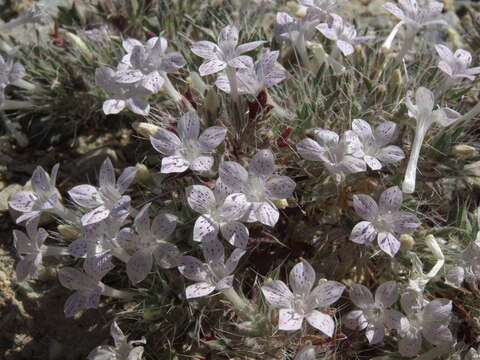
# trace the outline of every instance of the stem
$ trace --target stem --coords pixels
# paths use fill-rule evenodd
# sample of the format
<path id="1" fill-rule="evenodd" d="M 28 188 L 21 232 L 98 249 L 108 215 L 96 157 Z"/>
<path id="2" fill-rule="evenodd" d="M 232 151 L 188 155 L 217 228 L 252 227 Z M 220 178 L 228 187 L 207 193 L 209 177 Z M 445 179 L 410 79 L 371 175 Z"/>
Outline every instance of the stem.
<path id="1" fill-rule="evenodd" d="M 55 256 L 66 255 L 70 255 L 70 254 L 67 247 L 56 246 L 48 245 L 43 245 L 41 248 L 42 255 L 45 256 Z"/>
<path id="2" fill-rule="evenodd" d="M 407 194 L 412 194 L 415 190 L 417 165 L 419 158 L 420 152 L 427 128 L 421 125 L 417 127 L 413 144 L 405 176 L 402 186 L 402 191 Z"/>
<path id="3" fill-rule="evenodd" d="M 99 282 L 99 284 L 102 288 L 102 295 L 116 298 L 121 299 L 129 300 L 133 299 L 134 295 L 134 293 L 126 291 L 115 289 L 101 282 Z"/>
<path id="4" fill-rule="evenodd" d="M 11 84 L 29 91 L 33 91 L 37 89 L 37 86 L 25 80 L 21 79 L 20 79 L 16 81 Z"/>
<path id="5" fill-rule="evenodd" d="M 237 293 L 233 287 L 231 287 L 222 291 L 222 294 L 232 303 L 233 307 L 237 310 L 240 317 L 244 318 L 244 320 L 251 320 L 255 312 L 255 311 L 251 305 Z"/>
<path id="6" fill-rule="evenodd" d="M 233 126 L 235 130 L 236 134 L 236 138 L 239 139 L 241 135 L 241 127 L 240 104 L 240 100 L 238 91 L 238 87 L 235 68 L 227 66 L 226 70 L 226 74 L 230 85 L 230 94 L 232 98 L 233 110 L 234 115 L 233 118 Z"/>
<path id="7" fill-rule="evenodd" d="M 396 58 L 395 63 L 399 64 L 403 58 L 405 56 L 412 46 L 414 42 L 415 37 L 417 34 L 419 30 L 416 28 L 410 28 L 410 30 L 407 26 L 407 30 L 405 36 L 404 42 L 400 51 Z"/>
<path id="8" fill-rule="evenodd" d="M 26 109 L 34 107 L 34 104 L 30 102 L 26 101 L 6 100 L 5 100 L 1 106 L 0 104 L 0 111 L 9 110 L 15 110 Z"/>

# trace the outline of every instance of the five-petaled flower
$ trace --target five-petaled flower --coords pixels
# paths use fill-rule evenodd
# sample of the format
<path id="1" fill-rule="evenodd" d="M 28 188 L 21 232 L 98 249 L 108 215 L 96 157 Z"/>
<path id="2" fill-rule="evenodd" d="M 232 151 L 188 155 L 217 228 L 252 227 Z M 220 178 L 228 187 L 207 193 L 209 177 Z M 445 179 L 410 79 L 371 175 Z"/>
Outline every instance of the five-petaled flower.
<path id="1" fill-rule="evenodd" d="M 309 324 L 329 337 L 333 337 L 335 324 L 331 316 L 323 312 L 315 309 L 320 308 L 326 308 L 337 301 L 341 296 L 345 288 L 341 283 L 334 281 L 327 281 L 322 283 L 314 288 L 316 275 L 314 270 L 310 264 L 306 261 L 302 261 L 294 266 L 291 271 L 289 276 L 291 291 L 283 281 L 277 280 L 265 283 L 262 287 L 262 291 L 269 304 L 276 308 L 279 308 L 279 329 L 289 331 L 299 330 L 302 325 L 305 318 Z"/>
<path id="2" fill-rule="evenodd" d="M 466 50 L 460 49 L 457 50 L 453 53 L 447 46 L 440 44 L 436 44 L 435 48 L 440 58 L 438 65 L 438 68 L 448 75 L 450 79 L 455 80 L 459 79 L 466 78 L 473 81 L 476 75 L 480 73 L 480 67 L 476 67 L 470 68 L 472 60 L 472 56 L 470 52 Z"/>
<path id="3" fill-rule="evenodd" d="M 125 168 L 121 175 L 116 179 L 114 167 L 110 159 L 108 157 L 102 164 L 99 176 L 99 188 L 89 185 L 80 185 L 73 188 L 68 192 L 74 202 L 81 206 L 92 210 L 81 217 L 82 225 L 86 226 L 106 219 L 109 215 L 116 216 L 122 216 L 129 209 L 130 197 L 123 194 L 134 179 L 137 170 L 134 166 Z"/>
<path id="4" fill-rule="evenodd" d="M 354 53 L 354 45 L 358 43 L 363 42 L 371 37 L 358 36 L 355 28 L 353 25 L 346 22 L 338 15 L 332 12 L 330 15 L 332 21 L 328 23 L 322 23 L 317 25 L 316 28 L 318 30 L 326 37 L 331 40 L 335 41 L 336 45 L 343 55 L 348 56 Z"/>
<path id="5" fill-rule="evenodd" d="M 114 266 L 111 262 L 111 252 L 106 252 L 98 256 L 87 258 L 83 264 L 84 272 L 72 267 L 65 267 L 59 270 L 58 275 L 59 280 L 62 285 L 67 288 L 76 291 L 65 301 L 64 310 L 66 317 L 71 317 L 83 309 L 96 308 L 98 307 L 103 288 L 101 280 Z"/>
<path id="6" fill-rule="evenodd" d="M 212 191 L 208 187 L 201 185 L 191 185 L 186 190 L 186 194 L 188 203 L 193 210 L 200 214 L 195 223 L 193 231 L 193 241 L 202 242 L 205 237 L 217 236 L 219 231 L 227 241 L 236 247 L 246 249 L 249 237 L 249 232 L 246 226 L 239 221 L 245 214 L 248 209 L 248 203 L 245 195 L 240 193 L 236 193 L 228 195 L 220 191 L 216 190 Z"/>
<path id="7" fill-rule="evenodd" d="M 144 339 L 128 341 L 127 337 L 114 320 L 110 328 L 110 333 L 114 341 L 114 346 L 104 345 L 100 345 L 90 352 L 87 358 L 89 360 L 141 360 L 144 350 L 143 346 L 133 346 L 139 344 L 145 344 L 146 340 Z"/>
<path id="8" fill-rule="evenodd" d="M 389 281 L 380 285 L 377 289 L 375 295 L 375 299 L 368 288 L 359 284 L 354 284 L 350 289 L 349 293 L 351 301 L 360 309 L 349 312 L 343 319 L 345 326 L 354 330 L 362 330 L 366 329 L 366 336 L 370 344 L 375 344 L 379 343 L 383 340 L 385 333 L 385 325 L 390 328 L 400 330 L 405 323 L 405 316 L 401 313 L 397 311 L 389 309 L 397 300 L 398 294 L 397 283 L 393 281 Z"/>
<path id="9" fill-rule="evenodd" d="M 275 165 L 274 163 L 275 159 L 273 152 L 268 149 L 264 149 L 257 152 L 250 162 L 248 171 L 238 163 L 229 161 L 222 163 L 219 170 L 220 182 L 231 192 L 238 193 L 242 193 L 246 195 L 249 206 L 244 218 L 248 222 L 253 222 L 258 221 L 268 226 L 274 226 L 277 222 L 279 218 L 279 212 L 273 201 L 278 200 L 285 199 L 292 195 L 296 185 L 292 179 L 286 176 L 273 176 Z"/>
<path id="10" fill-rule="evenodd" d="M 11 197 L 9 201 L 9 206 L 14 210 L 24 213 L 16 219 L 17 223 L 30 219 L 39 215 L 43 212 L 53 212 L 58 209 L 59 206 L 58 197 L 55 186 L 59 165 L 58 163 L 53 167 L 50 177 L 42 167 L 38 166 L 34 171 L 31 178 L 31 183 L 32 191 L 22 191 L 18 192 Z"/>
<path id="11" fill-rule="evenodd" d="M 279 83 L 284 80 L 286 76 L 286 72 L 281 65 L 276 62 L 279 55 L 279 51 L 271 51 L 267 49 L 261 53 L 261 57 L 254 64 L 251 61 L 247 62 L 247 67 L 239 69 L 236 73 L 238 89 L 238 94 L 246 94 L 257 95 L 261 90 L 269 88 Z M 215 84 L 218 88 L 227 93 L 230 93 L 231 89 L 229 80 L 227 75 L 223 74 L 218 76 Z"/>
<path id="12" fill-rule="evenodd" d="M 177 130 L 178 136 L 169 130 L 161 129 L 157 133 L 150 137 L 151 144 L 157 151 L 166 156 L 162 159 L 161 170 L 162 173 L 178 173 L 183 172 L 190 168 L 195 171 L 209 171 L 213 165 L 214 161 L 212 154 L 217 147 L 223 142 L 227 131 L 225 128 L 218 126 L 213 126 L 206 129 L 200 134 L 200 122 L 196 113 L 191 111 L 182 115 L 177 124 Z"/>
<path id="13" fill-rule="evenodd" d="M 396 139 L 396 124 L 390 121 L 382 123 L 373 130 L 367 122 L 361 119 L 354 119 L 352 122 L 352 130 L 356 133 L 362 144 L 362 148 L 364 155 L 363 159 L 372 170 L 378 170 L 382 168 L 382 163 L 394 163 L 402 160 L 405 156 L 403 150 L 397 146 L 393 145 L 389 145 Z"/>
<path id="14" fill-rule="evenodd" d="M 154 258 L 158 265 L 165 269 L 173 268 L 178 265 L 178 261 L 180 257 L 180 252 L 176 246 L 166 241 L 167 237 L 171 235 L 175 230 L 177 218 L 173 215 L 168 213 L 162 213 L 158 215 L 151 222 L 149 214 L 150 203 L 142 208 L 135 218 L 134 223 L 136 233 L 130 228 L 123 228 L 119 233 L 117 237 L 118 244 L 125 249 L 133 250 L 134 254 L 130 257 L 127 263 L 127 274 L 133 285 L 145 279 L 152 268 Z"/>
<path id="15" fill-rule="evenodd" d="M 361 244 L 370 244 L 376 238 L 381 249 L 392 257 L 397 253 L 400 248 L 400 240 L 396 237 L 400 234 L 407 234 L 412 232 L 420 225 L 418 219 L 415 215 L 400 211 L 403 200 L 403 194 L 397 185 L 386 190 L 381 194 L 378 205 L 371 196 L 363 194 L 353 196 L 353 203 L 356 213 L 365 220 L 355 225 L 350 236 L 351 241 Z"/>
<path id="16" fill-rule="evenodd" d="M 234 26 L 230 25 L 221 30 L 217 41 L 218 45 L 212 42 L 203 40 L 193 43 L 191 47 L 191 51 L 198 56 L 206 60 L 199 68 L 199 72 L 201 76 L 205 76 L 219 72 L 227 68 L 245 68 L 248 61 L 251 62 L 251 58 L 242 54 L 252 50 L 266 42 L 264 41 L 255 41 L 238 45 L 239 35 L 238 29 Z"/>
<path id="17" fill-rule="evenodd" d="M 245 250 L 237 248 L 233 251 L 229 258 L 225 261 L 224 247 L 216 237 L 211 236 L 207 239 L 204 239 L 201 246 L 204 258 L 206 262 L 204 263 L 192 256 L 184 256 L 180 259 L 178 268 L 182 275 L 188 279 L 197 282 L 191 285 L 186 288 L 186 299 L 205 296 L 216 290 L 224 290 L 233 287 L 234 272 L 241 257 L 245 254 Z"/>
<path id="18" fill-rule="evenodd" d="M 36 279 L 38 272 L 37 266 L 42 262 L 42 248 L 44 243 L 48 236 L 47 230 L 38 227 L 40 216 L 37 216 L 27 221 L 26 226 L 26 235 L 24 232 L 17 230 L 13 230 L 14 245 L 21 259 L 16 266 L 17 281 L 22 281 L 29 276 Z"/>
<path id="19" fill-rule="evenodd" d="M 448 328 L 449 323 L 452 315 L 452 301 L 445 299 L 435 299 L 427 303 L 425 301 L 422 294 L 412 290 L 408 290 L 401 295 L 400 301 L 402 308 L 406 315 L 408 320 L 403 322 L 399 332 L 401 339 L 399 342 L 399 351 L 402 356 L 413 357 L 419 354 L 422 348 L 422 335 L 431 345 L 443 345 L 452 342 L 452 334 Z"/>
<path id="20" fill-rule="evenodd" d="M 345 174 L 352 173 L 356 173 L 366 171 L 366 162 L 363 160 L 364 154 L 362 150 L 362 145 L 357 135 L 352 131 L 347 131 L 340 136 L 332 131 L 317 128 L 314 132 L 315 140 L 308 138 L 301 140 L 297 145 L 297 150 L 304 159 L 312 161 L 321 161 L 333 177 L 337 183 L 341 182 Z"/>

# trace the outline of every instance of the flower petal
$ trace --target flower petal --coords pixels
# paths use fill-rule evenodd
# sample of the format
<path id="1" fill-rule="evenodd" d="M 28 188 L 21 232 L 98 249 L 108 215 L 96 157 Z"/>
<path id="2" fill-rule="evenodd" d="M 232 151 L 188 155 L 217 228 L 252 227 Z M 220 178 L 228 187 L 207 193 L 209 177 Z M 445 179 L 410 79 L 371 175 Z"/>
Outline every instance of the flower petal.
<path id="1" fill-rule="evenodd" d="M 176 150 L 180 148 L 182 144 L 180 139 L 173 132 L 163 129 L 161 129 L 156 133 L 152 136 L 150 138 L 151 143 L 155 150 L 159 152 L 164 155 L 170 156 L 174 154 Z"/>
<path id="2" fill-rule="evenodd" d="M 290 272 L 289 277 L 289 284 L 294 294 L 309 294 L 314 285 L 316 276 L 315 271 L 311 265 L 305 260 L 294 266 Z"/>
<path id="3" fill-rule="evenodd" d="M 353 284 L 350 289 L 349 291 L 349 295 L 352 302 L 357 306 L 362 309 L 369 305 L 370 305 L 374 304 L 374 300 L 372 294 L 368 288 L 362 285 L 358 284 Z"/>
<path id="4" fill-rule="evenodd" d="M 291 196 L 295 188 L 296 184 L 292 179 L 286 176 L 276 176 L 271 178 L 267 181 L 265 186 L 266 188 L 266 193 L 270 199 L 275 200 L 279 200 L 287 198 Z"/>
<path id="5" fill-rule="evenodd" d="M 354 208 L 358 216 L 366 220 L 371 221 L 375 219 L 379 212 L 377 204 L 371 196 L 363 194 L 353 195 L 353 202 Z"/>
<path id="6" fill-rule="evenodd" d="M 301 328 L 303 322 L 304 316 L 297 313 L 292 309 L 280 309 L 279 314 L 279 330 L 289 331 L 293 331 L 298 330 Z"/>
<path id="7" fill-rule="evenodd" d="M 273 280 L 273 281 L 265 283 L 261 288 L 263 294 L 265 298 L 270 305 L 274 307 L 281 308 L 289 308 L 291 305 L 294 297 L 290 290 L 284 282 L 279 280 Z"/>
<path id="8" fill-rule="evenodd" d="M 190 207 L 196 212 L 201 214 L 205 214 L 213 211 L 216 206 L 216 202 L 214 194 L 212 190 L 205 186 L 201 185 L 194 185 L 187 187 L 186 192 L 187 201 Z"/>
<path id="9" fill-rule="evenodd" d="M 335 323 L 333 319 L 328 315 L 314 309 L 311 313 L 306 316 L 306 319 L 309 324 L 319 330 L 323 333 L 329 337 L 332 337 L 334 333 Z"/>

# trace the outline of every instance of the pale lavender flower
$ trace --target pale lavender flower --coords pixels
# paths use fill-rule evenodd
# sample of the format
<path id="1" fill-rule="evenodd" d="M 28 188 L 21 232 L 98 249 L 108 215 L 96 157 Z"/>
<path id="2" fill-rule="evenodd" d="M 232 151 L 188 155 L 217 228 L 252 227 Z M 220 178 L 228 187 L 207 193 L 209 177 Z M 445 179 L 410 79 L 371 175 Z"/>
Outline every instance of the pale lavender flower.
<path id="1" fill-rule="evenodd" d="M 285 199 L 292 195 L 296 185 L 292 179 L 286 176 L 273 176 L 275 156 L 271 150 L 265 149 L 257 152 L 250 162 L 248 171 L 238 163 L 229 161 L 222 163 L 219 169 L 220 181 L 231 193 L 242 193 L 246 195 L 249 206 L 244 218 L 245 222 L 253 222 L 258 221 L 268 226 L 273 226 L 277 223 L 279 216 L 279 212 L 273 201 L 278 200 Z"/>
<path id="2" fill-rule="evenodd" d="M 443 9 L 443 4 L 440 2 L 432 1 L 428 1 L 426 7 L 420 7 L 417 0 L 399 0 L 399 6 L 393 3 L 387 2 L 384 6 L 384 8 L 405 23 L 409 28 L 416 29 L 417 32 L 421 27 L 434 24 L 442 24 L 447 25 L 446 21 L 439 18 Z"/>
<path id="3" fill-rule="evenodd" d="M 400 161 L 405 157 L 403 150 L 397 146 L 393 145 L 389 145 L 394 141 L 397 135 L 396 128 L 396 124 L 390 121 L 382 123 L 373 130 L 367 122 L 361 119 L 354 119 L 352 123 L 352 130 L 356 133 L 362 144 L 362 149 L 364 154 L 363 158 L 368 166 L 373 170 L 378 170 L 382 168 L 382 163 L 386 164 L 393 163 Z"/>
<path id="4" fill-rule="evenodd" d="M 363 42 L 371 37 L 366 37 L 358 36 L 355 27 L 345 21 L 338 15 L 332 12 L 330 15 L 332 22 L 317 24 L 316 29 L 318 30 L 326 37 L 331 40 L 335 41 L 337 48 L 341 51 L 344 56 L 348 56 L 354 53 L 354 45 L 358 43 Z"/>
<path id="5" fill-rule="evenodd" d="M 134 251 L 133 255 L 129 259 L 127 263 L 127 274 L 131 282 L 135 284 L 144 280 L 152 268 L 154 259 L 159 266 L 165 269 L 173 268 L 178 265 L 178 261 L 180 257 L 180 252 L 176 246 L 165 240 L 174 232 L 176 225 L 177 217 L 168 213 L 162 213 L 158 215 L 151 221 L 149 214 L 150 203 L 142 208 L 135 218 L 134 223 L 136 233 L 130 228 L 123 228 L 118 235 L 117 239 L 118 243 L 122 248 Z"/>
<path id="6" fill-rule="evenodd" d="M 407 316 L 408 320 L 404 321 L 399 332 L 401 339 L 399 342 L 399 351 L 402 356 L 413 357 L 419 354 L 422 348 L 422 335 L 431 345 L 442 345 L 450 343 L 453 338 L 448 326 L 452 315 L 452 304 L 450 300 L 444 299 L 436 299 L 429 302 L 424 301 L 422 294 L 412 290 L 408 290 L 401 295 L 400 301 L 403 310 Z"/>
<path id="7" fill-rule="evenodd" d="M 315 161 L 321 161 L 333 177 L 337 183 L 341 182 L 345 174 L 363 172 L 367 170 L 365 161 L 363 160 L 364 154 L 362 150 L 362 145 L 357 135 L 352 131 L 348 131 L 340 136 L 332 131 L 317 128 L 314 132 L 315 140 L 308 138 L 301 140 L 297 145 L 297 150 L 302 157 L 306 160 Z"/>
<path id="8" fill-rule="evenodd" d="M 18 281 L 23 281 L 29 276 L 32 278 L 36 278 L 38 274 L 38 266 L 42 261 L 42 248 L 45 241 L 48 236 L 48 234 L 46 230 L 42 228 L 38 228 L 39 220 L 39 216 L 27 220 L 26 227 L 26 235 L 24 232 L 17 230 L 13 230 L 13 235 L 14 245 L 21 259 L 16 266 L 16 275 Z"/>
<path id="9" fill-rule="evenodd" d="M 86 226 L 104 220 L 111 214 L 114 216 L 121 216 L 126 212 L 128 212 L 130 197 L 124 194 L 128 187 L 134 180 L 137 169 L 134 167 L 129 167 L 125 168 L 121 175 L 116 180 L 115 171 L 111 161 L 108 157 L 103 163 L 100 170 L 99 179 L 99 188 L 89 185 L 80 185 L 73 188 L 68 192 L 73 201 L 80 206 L 89 209 L 94 209 L 82 216 L 81 221 L 82 225 Z"/>
<path id="10" fill-rule="evenodd" d="M 22 64 L 18 62 L 13 62 L 16 49 L 8 54 L 6 60 L 0 55 L 0 106 L 4 103 L 5 99 L 4 91 L 7 86 L 17 81 L 22 79 L 26 74 L 25 69 Z"/>
<path id="11" fill-rule="evenodd" d="M 152 88 L 154 85 L 143 84 L 147 86 L 142 86 L 142 81 L 144 80 L 144 76 L 140 70 L 115 70 L 102 66 L 96 69 L 95 76 L 96 84 L 110 94 L 111 98 L 103 102 L 103 110 L 105 114 L 116 114 L 120 112 L 126 107 L 136 114 L 147 116 L 150 110 L 150 106 L 147 97 L 151 95 L 152 91 L 146 88 L 148 87 Z"/>
<path id="12" fill-rule="evenodd" d="M 294 266 L 289 275 L 289 281 L 292 292 L 283 281 L 275 280 L 264 284 L 261 289 L 266 299 L 271 306 L 279 309 L 279 330 L 292 331 L 301 329 L 304 319 L 312 326 L 331 338 L 334 333 L 335 323 L 331 316 L 323 312 L 315 309 L 328 307 L 340 298 L 345 288 L 341 283 L 334 281 L 327 281 L 322 283 L 314 288 L 316 275 L 314 270 L 307 261 L 302 261 Z"/>
<path id="13" fill-rule="evenodd" d="M 87 358 L 89 360 L 141 360 L 144 350 L 143 346 L 133 346 L 139 344 L 145 344 L 146 340 L 144 339 L 128 341 L 127 337 L 114 320 L 110 328 L 110 333 L 114 341 L 114 346 L 104 345 L 100 345 L 90 352 Z"/>
<path id="14" fill-rule="evenodd" d="M 279 51 L 272 51 L 268 50 L 263 51 L 259 59 L 254 64 L 250 62 L 246 68 L 239 69 L 236 73 L 238 89 L 238 94 L 246 94 L 257 95 L 261 90 L 269 88 L 279 83 L 285 79 L 286 75 L 285 69 L 280 65 L 277 62 Z M 218 88 L 227 93 L 231 92 L 230 83 L 226 74 L 223 74 L 218 76 L 215 84 Z"/>
<path id="15" fill-rule="evenodd" d="M 379 246 L 383 251 L 392 257 L 397 253 L 400 248 L 400 242 L 397 237 L 398 235 L 411 233 L 420 225 L 418 219 L 415 215 L 400 211 L 403 200 L 403 194 L 397 185 L 386 190 L 381 194 L 378 206 L 373 198 L 368 195 L 361 194 L 353 196 L 353 203 L 356 213 L 364 220 L 355 225 L 350 236 L 351 241 L 361 244 L 369 244 L 377 238 Z"/>
<path id="16" fill-rule="evenodd" d="M 150 137 L 151 144 L 157 151 L 166 156 L 162 160 L 161 173 L 174 173 L 183 172 L 189 169 L 196 171 L 209 171 L 213 165 L 214 161 L 212 154 L 217 147 L 223 142 L 227 131 L 225 128 L 218 126 L 213 126 L 206 129 L 200 134 L 200 122 L 196 113 L 192 111 L 186 113 L 178 120 L 177 127 L 178 136 L 172 132 L 164 129 L 159 130 L 156 134 Z"/>
<path id="17" fill-rule="evenodd" d="M 51 175 L 49 176 L 42 167 L 38 166 L 33 172 L 31 180 L 32 191 L 20 191 L 12 196 L 9 201 L 9 206 L 13 209 L 22 213 L 24 213 L 16 219 L 17 223 L 39 216 L 43 212 L 54 212 L 59 207 L 58 196 L 55 187 L 59 164 L 56 164 L 52 169 Z"/>
<path id="18" fill-rule="evenodd" d="M 66 317 L 71 317 L 83 309 L 96 308 L 98 307 L 101 294 L 103 289 L 103 285 L 100 280 L 115 266 L 111 262 L 111 252 L 106 252 L 99 256 L 87 258 L 83 264 L 83 272 L 73 267 L 64 267 L 58 271 L 58 277 L 61 284 L 67 288 L 75 291 L 66 301 L 64 308 Z"/>
<path id="19" fill-rule="evenodd" d="M 453 80 L 459 79 L 466 78 L 473 81 L 476 75 L 480 73 L 480 67 L 470 68 L 472 57 L 470 52 L 466 50 L 460 49 L 456 50 L 454 54 L 447 46 L 440 44 L 436 44 L 435 48 L 440 58 L 438 65 L 438 69 L 439 68 Z"/>
<path id="20" fill-rule="evenodd" d="M 191 51 L 196 55 L 206 60 L 201 65 L 198 70 L 200 75 L 204 76 L 220 72 L 228 67 L 233 68 L 242 68 L 246 67 L 246 62 L 251 61 L 251 58 L 242 54 L 252 50 L 266 42 L 264 41 L 256 41 L 238 45 L 239 35 L 238 29 L 234 26 L 230 25 L 221 30 L 217 40 L 218 45 L 209 41 L 198 41 L 192 44 Z"/>
<path id="21" fill-rule="evenodd" d="M 213 191 L 202 185 L 191 185 L 186 190 L 186 194 L 188 203 L 193 210 L 200 214 L 195 223 L 193 233 L 193 241 L 202 242 L 204 238 L 216 237 L 220 232 L 227 241 L 236 247 L 246 249 L 249 237 L 249 232 L 246 226 L 239 221 L 245 214 L 249 205 L 245 195 L 240 193 L 236 193 L 228 195 L 216 190 Z"/>
<path id="22" fill-rule="evenodd" d="M 443 127 L 449 126 L 459 118 L 460 114 L 449 108 L 441 108 L 434 111 L 435 99 L 434 95 L 428 88 L 420 87 L 415 91 L 416 104 L 414 105 L 411 100 L 412 93 L 408 92 L 405 102 L 408 109 L 409 116 L 415 118 L 416 122 L 415 136 L 404 180 L 402 186 L 402 190 L 406 193 L 411 193 L 415 192 L 416 174 L 417 166 L 421 148 L 424 138 L 429 128 L 435 123 Z"/>
<path id="23" fill-rule="evenodd" d="M 216 237 L 210 237 L 202 242 L 202 250 L 204 258 L 206 262 L 204 263 L 192 256 L 185 256 L 180 259 L 178 270 L 188 279 L 195 281 L 195 284 L 191 285 L 186 288 L 186 297 L 187 299 L 205 296 L 216 290 L 220 291 L 231 288 L 233 285 L 234 272 L 241 257 L 245 254 L 245 250 L 237 248 L 233 251 L 229 258 L 225 261 L 224 248 L 220 241 L 217 240 Z"/>
<path id="24" fill-rule="evenodd" d="M 456 288 L 460 288 L 463 282 L 466 282 L 470 284 L 475 284 L 480 277 L 480 245 L 479 241 L 473 242 L 464 249 L 461 255 L 461 257 L 458 263 L 447 271 L 445 277 L 446 283 Z"/>
<path id="25" fill-rule="evenodd" d="M 352 285 L 349 292 L 351 301 L 360 309 L 349 312 L 343 319 L 345 326 L 353 330 L 362 330 L 366 329 L 366 336 L 370 344 L 378 344 L 383 340 L 385 333 L 385 325 L 390 328 L 399 330 L 405 322 L 405 316 L 401 313 L 397 311 L 389 309 L 398 299 L 397 283 L 393 281 L 382 283 L 377 289 L 375 295 L 375 300 L 369 289 L 363 285 L 357 284 Z"/>

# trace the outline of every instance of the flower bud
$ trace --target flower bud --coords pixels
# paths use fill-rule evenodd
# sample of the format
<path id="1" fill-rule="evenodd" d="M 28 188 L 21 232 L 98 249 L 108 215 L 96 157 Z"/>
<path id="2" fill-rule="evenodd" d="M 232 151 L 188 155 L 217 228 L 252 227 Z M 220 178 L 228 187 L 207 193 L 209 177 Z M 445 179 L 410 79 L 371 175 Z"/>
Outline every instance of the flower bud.
<path id="1" fill-rule="evenodd" d="M 411 235 L 407 234 L 403 234 L 400 236 L 401 248 L 403 251 L 412 249 L 415 243 L 415 241 L 413 237 Z"/>
<path id="2" fill-rule="evenodd" d="M 132 126 L 136 132 L 143 136 L 148 138 L 148 137 L 152 136 L 160 130 L 161 128 L 153 124 L 145 122 L 141 122 L 137 121 L 132 124 Z"/>
<path id="3" fill-rule="evenodd" d="M 454 146 L 452 150 L 452 154 L 456 157 L 460 159 L 464 159 L 472 157 L 476 155 L 477 154 L 477 150 L 473 147 L 469 145 L 463 144 L 459 144 Z"/>

